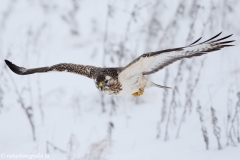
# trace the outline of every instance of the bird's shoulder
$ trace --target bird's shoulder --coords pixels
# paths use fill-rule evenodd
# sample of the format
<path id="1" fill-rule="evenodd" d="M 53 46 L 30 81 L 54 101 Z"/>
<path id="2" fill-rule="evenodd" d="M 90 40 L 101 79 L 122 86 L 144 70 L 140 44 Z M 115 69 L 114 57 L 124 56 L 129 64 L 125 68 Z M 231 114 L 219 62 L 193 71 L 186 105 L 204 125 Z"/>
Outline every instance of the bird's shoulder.
<path id="1" fill-rule="evenodd" d="M 113 77 L 118 77 L 119 73 L 121 72 L 123 68 L 121 67 L 112 67 L 110 68 L 100 68 L 93 70 L 91 74 L 94 76 L 105 75 L 107 75 Z"/>

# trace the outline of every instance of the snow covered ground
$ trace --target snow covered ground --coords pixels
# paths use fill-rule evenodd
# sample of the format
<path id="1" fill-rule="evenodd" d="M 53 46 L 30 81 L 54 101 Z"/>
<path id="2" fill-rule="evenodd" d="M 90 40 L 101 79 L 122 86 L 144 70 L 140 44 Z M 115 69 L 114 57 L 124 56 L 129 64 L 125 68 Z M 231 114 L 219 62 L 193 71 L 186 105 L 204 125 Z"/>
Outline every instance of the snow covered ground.
<path id="1" fill-rule="evenodd" d="M 34 154 L 49 154 L 49 159 L 64 160 L 175 160 L 240 160 L 240 95 L 236 95 L 240 90 L 240 27 L 240 0 L 176 0 L 172 1 L 164 0 L 124 0 L 120 1 L 108 0 L 20 0 L 1 0 L 0 6 L 0 159 L 8 159 L 3 155 Z M 7 68 L 3 60 L 8 59 L 20 66 L 29 67 L 47 66 L 63 62 L 113 67 L 126 65 L 132 60 L 145 52 L 183 46 L 189 44 L 200 37 L 207 39 L 222 31 L 224 35 L 234 34 L 232 38 L 236 46 L 195 58 L 177 62 L 155 74 L 147 77 L 154 82 L 174 88 L 167 91 L 156 88 L 145 90 L 144 95 L 138 98 L 130 97 L 118 97 L 103 95 L 96 89 L 93 81 L 87 78 L 66 73 L 59 73 L 37 74 L 26 76 L 16 75 Z"/>

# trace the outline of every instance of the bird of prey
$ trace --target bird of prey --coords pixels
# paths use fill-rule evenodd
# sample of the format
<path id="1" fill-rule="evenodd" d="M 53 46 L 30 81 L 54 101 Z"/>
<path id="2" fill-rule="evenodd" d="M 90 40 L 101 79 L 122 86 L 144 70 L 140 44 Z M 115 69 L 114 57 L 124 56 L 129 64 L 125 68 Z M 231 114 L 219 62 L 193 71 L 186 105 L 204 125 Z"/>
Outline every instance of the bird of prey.
<path id="1" fill-rule="evenodd" d="M 200 38 L 188 46 L 158 51 L 145 53 L 140 56 L 126 66 L 125 67 L 111 68 L 104 68 L 85 65 L 65 63 L 62 63 L 47 67 L 27 69 L 16 65 L 5 59 L 5 61 L 9 68 L 15 73 L 21 75 L 25 75 L 37 73 L 42 73 L 54 71 L 63 72 L 67 72 L 74 73 L 85 76 L 94 80 L 96 87 L 102 92 L 111 95 L 128 95 L 139 96 L 143 94 L 145 88 L 153 87 L 157 87 L 161 88 L 168 89 L 169 87 L 159 85 L 152 82 L 147 79 L 146 76 L 147 75 L 154 73 L 162 69 L 172 63 L 178 60 L 185 58 L 191 58 L 196 56 L 200 56 L 207 53 L 219 50 L 225 47 L 234 46 L 230 43 L 234 42 L 234 40 L 226 41 L 231 35 L 222 38 L 218 38 L 222 32 L 204 42 L 198 43 L 201 38 Z"/>

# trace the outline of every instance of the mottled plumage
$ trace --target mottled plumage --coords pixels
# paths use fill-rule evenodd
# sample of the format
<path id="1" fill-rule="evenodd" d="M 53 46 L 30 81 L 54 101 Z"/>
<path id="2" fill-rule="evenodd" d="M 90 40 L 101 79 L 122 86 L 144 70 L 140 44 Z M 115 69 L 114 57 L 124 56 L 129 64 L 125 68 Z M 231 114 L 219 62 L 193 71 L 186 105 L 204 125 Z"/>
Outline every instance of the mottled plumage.
<path id="1" fill-rule="evenodd" d="M 145 76 L 156 72 L 160 70 L 170 64 L 178 60 L 185 58 L 190 58 L 196 56 L 200 56 L 207 53 L 219 50 L 225 47 L 234 46 L 230 44 L 234 41 L 222 41 L 233 35 L 230 35 L 219 39 L 215 39 L 222 33 L 219 34 L 201 43 L 196 43 L 202 38 L 200 38 L 191 44 L 185 47 L 176 48 L 146 53 L 140 56 L 125 67 L 113 68 L 103 68 L 85 65 L 72 64 L 68 63 L 63 63 L 47 67 L 28 69 L 21 67 L 17 66 L 9 61 L 5 60 L 10 69 L 17 74 L 24 75 L 36 73 L 40 73 L 54 71 L 75 73 L 81 75 L 85 76 L 94 80 L 96 87 L 101 91 L 107 94 L 114 95 L 128 95 L 139 96 L 143 94 L 144 89 L 150 87 L 168 88 L 170 87 L 161 86 L 149 81 Z"/>

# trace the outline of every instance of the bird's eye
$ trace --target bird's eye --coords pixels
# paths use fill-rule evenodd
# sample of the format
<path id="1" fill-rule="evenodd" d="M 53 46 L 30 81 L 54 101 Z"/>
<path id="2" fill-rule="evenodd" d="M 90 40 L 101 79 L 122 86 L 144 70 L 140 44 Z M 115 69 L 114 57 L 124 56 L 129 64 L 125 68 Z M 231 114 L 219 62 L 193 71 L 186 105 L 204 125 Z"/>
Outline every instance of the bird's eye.
<path id="1" fill-rule="evenodd" d="M 108 83 L 108 80 L 103 81 L 106 83 Z"/>

